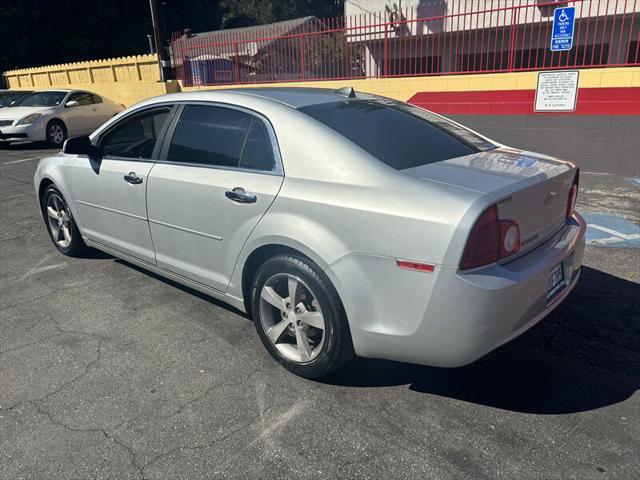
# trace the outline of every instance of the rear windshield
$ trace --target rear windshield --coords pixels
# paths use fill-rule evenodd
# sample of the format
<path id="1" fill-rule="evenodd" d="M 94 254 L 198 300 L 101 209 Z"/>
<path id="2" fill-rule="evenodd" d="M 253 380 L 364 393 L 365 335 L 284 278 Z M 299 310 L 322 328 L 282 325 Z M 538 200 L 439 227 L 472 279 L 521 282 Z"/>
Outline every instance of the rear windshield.
<path id="1" fill-rule="evenodd" d="M 375 99 L 377 100 L 349 100 L 319 104 L 299 108 L 299 110 L 333 129 L 378 159 L 394 169 L 402 170 L 495 148 L 496 146 L 467 130 L 449 121 L 427 111 L 404 103 Z"/>

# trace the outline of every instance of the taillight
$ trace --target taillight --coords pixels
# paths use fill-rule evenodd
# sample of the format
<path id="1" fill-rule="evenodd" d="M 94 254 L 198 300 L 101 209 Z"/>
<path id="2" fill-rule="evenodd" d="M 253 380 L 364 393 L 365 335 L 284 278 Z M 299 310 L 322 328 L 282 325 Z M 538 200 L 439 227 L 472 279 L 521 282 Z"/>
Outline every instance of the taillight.
<path id="1" fill-rule="evenodd" d="M 574 178 L 573 184 L 569 192 L 567 204 L 566 215 L 566 219 L 570 218 L 575 210 L 577 199 L 579 180 L 579 169 L 576 169 L 576 172 Z"/>
<path id="2" fill-rule="evenodd" d="M 518 223 L 512 220 L 504 220 L 499 222 L 500 228 L 500 259 L 507 257 L 516 253 L 520 250 L 520 235 Z"/>
<path id="3" fill-rule="evenodd" d="M 517 253 L 520 249 L 520 234 L 517 222 L 513 220 L 498 220 L 498 205 L 494 204 L 485 210 L 477 220 L 469 236 L 461 262 L 459 267 L 464 270 L 478 267 L 493 263 Z"/>

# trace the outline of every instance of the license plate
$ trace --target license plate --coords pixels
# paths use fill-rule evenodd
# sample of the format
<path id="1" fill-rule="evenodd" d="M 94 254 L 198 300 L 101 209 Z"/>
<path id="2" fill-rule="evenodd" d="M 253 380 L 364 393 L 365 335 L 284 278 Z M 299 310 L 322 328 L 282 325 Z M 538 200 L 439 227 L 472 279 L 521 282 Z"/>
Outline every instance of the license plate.
<path id="1" fill-rule="evenodd" d="M 564 272 L 563 263 L 554 266 L 549 275 L 547 295 L 547 301 L 551 298 L 559 291 L 565 286 Z"/>

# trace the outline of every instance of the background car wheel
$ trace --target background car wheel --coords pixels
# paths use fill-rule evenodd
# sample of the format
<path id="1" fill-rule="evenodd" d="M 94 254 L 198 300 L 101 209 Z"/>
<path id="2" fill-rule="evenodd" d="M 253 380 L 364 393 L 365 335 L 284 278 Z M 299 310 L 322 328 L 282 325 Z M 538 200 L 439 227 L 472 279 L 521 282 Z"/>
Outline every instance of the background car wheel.
<path id="1" fill-rule="evenodd" d="M 318 266 L 306 258 L 292 255 L 279 255 L 269 259 L 260 267 L 255 276 L 251 291 L 252 308 L 255 325 L 261 341 L 274 358 L 286 368 L 296 374 L 308 378 L 317 378 L 325 376 L 340 367 L 353 357 L 353 348 L 346 316 L 338 295 L 330 281 Z"/>
<path id="2" fill-rule="evenodd" d="M 62 121 L 58 120 L 51 120 L 47 125 L 46 130 L 46 134 L 47 144 L 54 146 L 62 146 L 68 135 L 66 127 Z"/>
<path id="3" fill-rule="evenodd" d="M 84 254 L 89 250 L 83 240 L 74 220 L 69 207 L 61 193 L 54 185 L 50 185 L 45 191 L 41 199 L 41 207 L 43 216 L 51 239 L 57 249 L 62 253 L 68 256 L 76 257 Z"/>

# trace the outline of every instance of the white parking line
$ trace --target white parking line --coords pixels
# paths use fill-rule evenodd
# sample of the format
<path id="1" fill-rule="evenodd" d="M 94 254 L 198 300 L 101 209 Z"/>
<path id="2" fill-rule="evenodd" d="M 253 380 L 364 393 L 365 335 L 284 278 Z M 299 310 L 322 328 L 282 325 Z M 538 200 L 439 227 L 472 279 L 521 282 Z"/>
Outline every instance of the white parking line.
<path id="1" fill-rule="evenodd" d="M 619 241 L 627 240 L 631 240 L 640 239 L 640 234 L 625 234 L 612 229 L 595 224 L 589 224 L 588 226 L 595 229 L 599 230 L 619 238 L 622 239 Z M 608 238 L 603 240 L 609 240 Z"/>
<path id="2" fill-rule="evenodd" d="M 1 163 L 5 165 L 7 164 L 11 164 L 20 163 L 32 160 L 37 160 L 43 157 L 32 157 L 30 158 L 22 159 L 6 162 Z"/>

